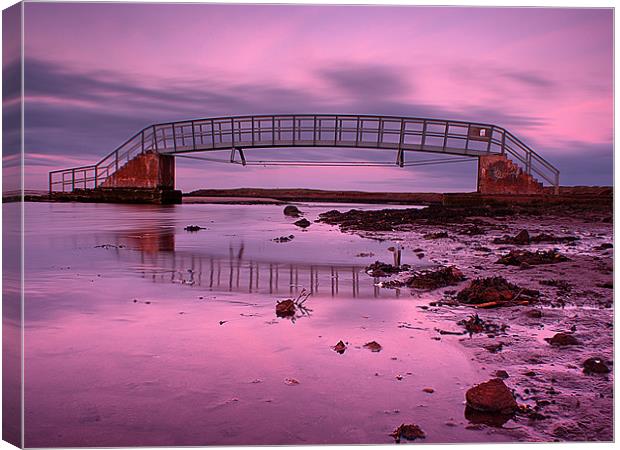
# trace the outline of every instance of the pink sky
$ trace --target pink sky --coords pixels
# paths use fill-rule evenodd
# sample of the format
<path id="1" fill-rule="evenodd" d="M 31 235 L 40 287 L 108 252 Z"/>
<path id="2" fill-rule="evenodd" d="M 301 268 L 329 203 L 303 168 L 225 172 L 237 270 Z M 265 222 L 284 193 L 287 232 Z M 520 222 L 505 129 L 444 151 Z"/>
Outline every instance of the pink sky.
<path id="1" fill-rule="evenodd" d="M 93 163 L 140 128 L 153 122 L 235 114 L 304 112 L 381 113 L 492 122 L 509 129 L 561 169 L 563 184 L 611 184 L 613 145 L 613 10 L 591 9 L 290 6 L 27 3 L 26 8 L 26 150 L 33 153 L 27 185 L 44 188 L 47 170 L 73 165 L 76 161 Z M 365 188 L 364 177 L 370 189 L 417 190 L 472 189 L 476 165 L 405 169 L 348 169 L 335 184 L 333 171 L 314 169 L 244 169 L 202 165 L 198 167 L 179 161 L 177 183 L 180 188 L 251 186 L 295 186 L 302 178 L 309 187 Z"/>

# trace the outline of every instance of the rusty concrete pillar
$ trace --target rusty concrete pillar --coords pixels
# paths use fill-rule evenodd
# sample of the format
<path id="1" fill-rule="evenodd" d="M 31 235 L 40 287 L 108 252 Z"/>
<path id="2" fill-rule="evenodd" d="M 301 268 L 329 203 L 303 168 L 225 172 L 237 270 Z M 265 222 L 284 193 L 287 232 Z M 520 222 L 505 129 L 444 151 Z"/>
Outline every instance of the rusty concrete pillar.
<path id="1" fill-rule="evenodd" d="M 504 155 L 495 155 L 486 155 L 478 157 L 478 179 L 477 188 L 479 193 L 484 194 L 543 194 L 544 190 L 543 185 L 536 180 Z"/>
<path id="2" fill-rule="evenodd" d="M 108 177 L 101 187 L 106 188 L 124 188 L 147 189 L 174 189 L 175 183 L 175 161 L 173 156 L 169 155 L 163 155 L 153 152 L 146 152 L 137 156 L 118 169 L 115 173 Z"/>

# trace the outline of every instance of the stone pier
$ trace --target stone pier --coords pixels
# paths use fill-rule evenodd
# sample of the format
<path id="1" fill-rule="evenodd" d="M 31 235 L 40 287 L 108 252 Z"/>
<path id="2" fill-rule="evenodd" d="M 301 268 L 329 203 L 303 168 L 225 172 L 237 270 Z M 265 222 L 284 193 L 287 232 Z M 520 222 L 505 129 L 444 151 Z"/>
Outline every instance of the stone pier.
<path id="1" fill-rule="evenodd" d="M 487 155 L 479 157 L 478 170 L 478 182 L 477 191 L 482 194 L 518 194 L 525 195 L 545 193 L 543 185 L 537 181 L 504 155 Z"/>
<path id="2" fill-rule="evenodd" d="M 136 203 L 155 203 L 162 204 L 181 203 L 181 192 L 175 189 L 175 161 L 173 156 L 160 154 L 153 152 L 145 152 L 133 158 L 121 167 L 96 189 L 87 195 L 93 196 L 93 201 L 102 201 Z"/>

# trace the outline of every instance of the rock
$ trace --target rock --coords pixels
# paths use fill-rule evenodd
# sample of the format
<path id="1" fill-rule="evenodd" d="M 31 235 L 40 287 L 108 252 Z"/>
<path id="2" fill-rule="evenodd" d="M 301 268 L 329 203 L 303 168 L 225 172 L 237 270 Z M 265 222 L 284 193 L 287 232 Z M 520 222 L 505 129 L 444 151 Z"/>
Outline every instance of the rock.
<path id="1" fill-rule="evenodd" d="M 423 392 L 431 394 L 434 393 L 434 389 L 429 387 L 427 387 L 423 389 Z"/>
<path id="2" fill-rule="evenodd" d="M 509 282 L 502 277 L 497 277 L 479 278 L 472 281 L 469 286 L 460 291 L 457 295 L 457 300 L 462 303 L 478 305 L 485 304 L 488 306 L 504 306 L 518 300 L 528 302 L 536 300 L 540 294 L 538 291 L 522 288 Z"/>
<path id="3" fill-rule="evenodd" d="M 429 290 L 455 285 L 466 279 L 465 277 L 459 269 L 453 266 L 449 266 L 447 267 L 443 267 L 433 270 L 424 270 L 416 272 L 404 282 L 385 283 L 382 287 L 400 287 L 404 285 L 410 288 Z"/>
<path id="4" fill-rule="evenodd" d="M 375 277 L 385 277 L 408 270 L 410 266 L 406 265 L 396 266 L 378 261 L 366 267 L 365 270 L 368 275 Z"/>
<path id="5" fill-rule="evenodd" d="M 298 385 L 301 383 L 297 380 L 292 378 L 285 378 L 284 383 L 290 386 Z"/>
<path id="6" fill-rule="evenodd" d="M 333 348 L 333 350 L 340 354 L 344 354 L 347 348 L 347 347 L 341 339 Z"/>
<path id="7" fill-rule="evenodd" d="M 276 317 L 291 317 L 295 315 L 296 311 L 296 306 L 294 300 L 289 299 L 276 303 Z"/>
<path id="8" fill-rule="evenodd" d="M 530 238 L 529 234 L 527 230 L 523 230 L 517 234 L 513 239 L 513 243 L 517 245 L 526 245 L 530 243 Z"/>
<path id="9" fill-rule="evenodd" d="M 484 348 L 491 353 L 496 353 L 500 352 L 503 348 L 503 342 L 498 342 L 500 343 L 486 345 Z"/>
<path id="10" fill-rule="evenodd" d="M 291 217 L 300 217 L 302 213 L 296 206 L 292 205 L 287 205 L 284 209 L 283 211 L 284 215 Z"/>
<path id="11" fill-rule="evenodd" d="M 581 343 L 571 334 L 561 332 L 556 334 L 551 338 L 544 338 L 550 345 L 557 346 L 563 346 L 578 345 Z"/>
<path id="12" fill-rule="evenodd" d="M 604 243 L 596 247 L 595 248 L 595 249 L 600 250 L 604 250 L 613 248 L 613 244 L 611 243 Z"/>
<path id="13" fill-rule="evenodd" d="M 424 239 L 431 240 L 448 238 L 449 236 L 447 232 L 436 232 L 432 233 L 428 233 L 423 236 Z"/>
<path id="14" fill-rule="evenodd" d="M 605 374 L 610 372 L 609 368 L 602 358 L 596 357 L 592 357 L 583 362 L 583 372 L 586 374 Z"/>
<path id="15" fill-rule="evenodd" d="M 197 232 L 197 231 L 206 229 L 206 228 L 195 225 L 189 225 L 184 228 L 185 231 L 193 232 Z"/>
<path id="16" fill-rule="evenodd" d="M 475 386 L 469 389 L 466 393 L 466 398 L 467 406 L 477 411 L 506 415 L 514 413 L 517 409 L 517 403 L 513 394 L 500 378 L 495 378 Z"/>
<path id="17" fill-rule="evenodd" d="M 500 264 L 518 266 L 522 266 L 523 264 L 534 265 L 553 264 L 570 260 L 567 257 L 561 254 L 557 250 L 553 249 L 552 250 L 531 252 L 526 250 L 512 250 L 507 254 L 500 257 L 495 263 Z"/>
<path id="18" fill-rule="evenodd" d="M 311 224 L 312 223 L 308 220 L 304 218 L 294 222 L 294 226 L 295 225 L 301 228 L 306 228 L 310 226 Z"/>
<path id="19" fill-rule="evenodd" d="M 426 438 L 425 434 L 421 428 L 417 425 L 413 424 L 402 424 L 394 430 L 390 435 L 395 439 L 395 442 L 399 443 L 403 437 L 405 440 L 414 440 L 420 438 Z"/>
<path id="20" fill-rule="evenodd" d="M 361 252 L 356 255 L 356 257 L 370 257 L 374 256 L 374 253 L 370 252 Z"/>
<path id="21" fill-rule="evenodd" d="M 382 350 L 382 346 L 378 343 L 376 341 L 373 341 L 366 343 L 363 347 L 372 351 L 373 352 L 379 352 Z"/>
<path id="22" fill-rule="evenodd" d="M 509 378 L 509 374 L 504 370 L 497 370 L 495 374 L 496 377 L 498 378 L 505 379 Z"/>
<path id="23" fill-rule="evenodd" d="M 285 236 L 279 237 L 272 239 L 272 241 L 280 243 L 289 242 L 294 239 L 295 236 L 293 235 L 288 235 L 290 236 Z"/>
<path id="24" fill-rule="evenodd" d="M 543 316 L 543 314 L 541 310 L 539 309 L 531 309 L 526 311 L 525 310 L 525 315 L 530 318 L 542 318 Z"/>

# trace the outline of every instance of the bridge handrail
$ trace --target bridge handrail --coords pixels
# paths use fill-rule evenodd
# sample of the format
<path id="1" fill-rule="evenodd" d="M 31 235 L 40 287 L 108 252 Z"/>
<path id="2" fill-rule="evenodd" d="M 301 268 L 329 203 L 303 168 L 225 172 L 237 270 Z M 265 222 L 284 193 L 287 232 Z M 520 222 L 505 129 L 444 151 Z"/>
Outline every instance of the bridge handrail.
<path id="1" fill-rule="evenodd" d="M 59 183 L 63 191 L 68 184 L 73 191 L 80 184 L 85 188 L 94 179 L 94 188 L 101 184 L 127 161 L 146 151 L 160 152 L 159 146 L 173 139 L 174 153 L 193 151 L 205 151 L 210 149 L 198 149 L 196 142 L 199 137 L 203 146 L 205 136 L 214 142 L 211 150 L 224 150 L 215 146 L 215 135 L 219 137 L 221 145 L 223 136 L 231 137 L 230 147 L 234 148 L 236 134 L 243 141 L 238 143 L 246 148 L 254 146 L 255 134 L 272 132 L 273 146 L 301 146 L 295 143 L 295 135 L 304 132 L 313 132 L 314 146 L 330 146 L 318 143 L 316 122 L 330 119 L 334 123 L 327 126 L 321 125 L 318 131 L 320 136 L 324 131 L 333 133 L 334 147 L 338 147 L 338 134 L 342 143 L 342 133 L 356 133 L 356 146 L 364 148 L 369 145 L 358 145 L 357 138 L 365 133 L 377 134 L 377 147 L 396 144 L 384 142 L 385 136 L 399 136 L 398 150 L 407 145 L 403 143 L 407 136 L 416 136 L 421 138 L 420 151 L 429 151 L 428 138 L 443 138 L 443 152 L 447 149 L 447 139 L 465 141 L 464 153 L 470 150 L 469 145 L 473 142 L 484 141 L 488 154 L 511 154 L 528 174 L 533 172 L 558 189 L 559 185 L 559 170 L 509 131 L 501 126 L 480 122 L 469 122 L 458 120 L 386 115 L 334 114 L 301 114 L 221 116 L 151 124 L 141 129 L 95 164 L 51 171 L 49 175 L 50 193 Z M 193 141 L 193 149 L 177 151 L 177 137 Z M 283 145 L 281 137 L 275 138 L 276 129 L 280 137 L 282 133 L 292 133 L 292 145 Z M 471 135 L 472 128 L 491 132 L 484 140 Z M 466 128 L 466 134 L 450 133 L 450 126 Z M 302 120 L 314 120 L 314 129 L 302 126 Z M 352 128 L 343 127 L 343 121 L 357 121 L 357 126 Z M 268 129 L 259 126 L 265 120 L 271 120 L 273 127 Z M 407 129 L 407 124 L 422 125 L 422 130 Z M 443 131 L 428 130 L 429 126 L 443 126 Z M 400 130 L 384 126 L 400 122 Z M 248 133 L 252 136 L 251 143 L 242 139 Z M 281 121 L 292 121 L 292 125 L 282 126 Z M 222 124 L 230 125 L 230 129 L 223 129 Z M 376 128 L 366 127 L 370 121 Z M 167 130 L 172 132 L 172 136 L 165 136 Z M 66 180 L 66 174 L 71 174 L 72 179 Z M 251 129 L 241 127 L 251 123 Z M 61 173 L 60 181 L 53 178 Z M 185 127 L 191 127 L 191 131 L 185 132 Z M 178 127 L 181 134 L 175 136 Z M 202 129 L 209 124 L 211 129 Z M 217 123 L 220 130 L 214 130 Z M 255 122 L 260 124 L 255 130 Z M 279 125 L 275 128 L 276 120 Z"/>

